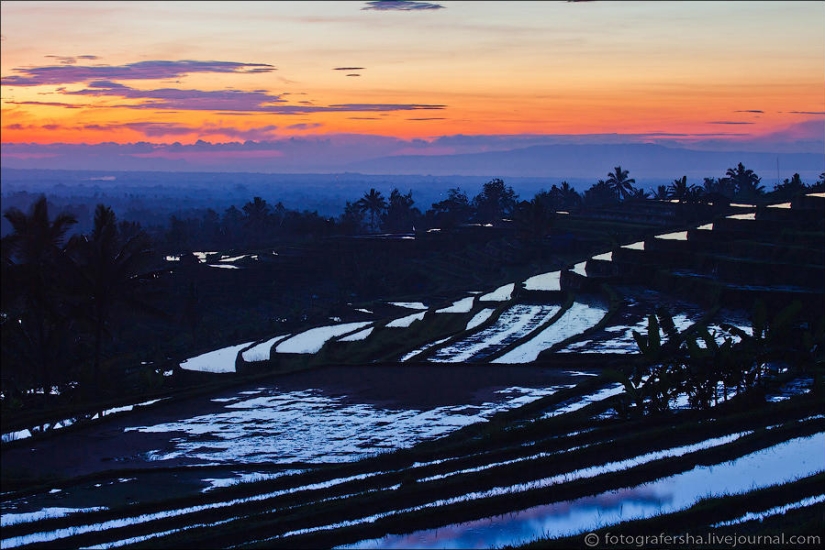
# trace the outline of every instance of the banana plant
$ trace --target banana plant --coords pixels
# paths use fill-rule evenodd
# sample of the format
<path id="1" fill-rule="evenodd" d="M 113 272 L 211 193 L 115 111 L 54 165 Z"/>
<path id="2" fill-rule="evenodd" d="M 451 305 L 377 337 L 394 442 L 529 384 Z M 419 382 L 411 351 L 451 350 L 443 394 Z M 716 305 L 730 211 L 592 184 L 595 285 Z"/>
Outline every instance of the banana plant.
<path id="1" fill-rule="evenodd" d="M 643 335 L 634 329 L 632 332 L 633 336 L 642 354 L 646 360 L 653 362 L 658 361 L 661 355 L 661 339 L 659 325 L 656 315 L 650 314 L 648 318 L 647 335 Z"/>
<path id="2" fill-rule="evenodd" d="M 693 328 L 691 336 L 686 338 L 687 355 L 685 359 L 685 389 L 688 393 L 690 405 L 695 408 L 706 409 L 713 405 L 718 404 L 718 390 L 720 383 L 723 388 L 723 400 L 727 400 L 731 384 L 741 390 L 741 371 L 733 345 L 733 341 L 730 337 L 726 337 L 720 346 L 705 325 L 698 325 Z M 705 343 L 704 347 L 699 346 L 699 339 Z"/>

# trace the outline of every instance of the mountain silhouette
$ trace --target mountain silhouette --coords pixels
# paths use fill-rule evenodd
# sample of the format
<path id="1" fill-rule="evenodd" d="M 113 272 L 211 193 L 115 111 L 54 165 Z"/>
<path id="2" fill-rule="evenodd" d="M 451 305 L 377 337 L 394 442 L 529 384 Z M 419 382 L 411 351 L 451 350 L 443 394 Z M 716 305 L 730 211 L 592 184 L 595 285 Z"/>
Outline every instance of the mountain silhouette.
<path id="1" fill-rule="evenodd" d="M 787 171 L 799 172 L 803 178 L 814 180 L 825 168 L 825 156 L 811 153 L 797 153 L 719 152 L 672 148 L 654 144 L 609 144 L 605 145 L 578 144 L 574 145 L 541 145 L 503 151 L 446 155 L 404 155 L 383 157 L 351 163 L 345 169 L 362 173 L 391 174 L 467 175 L 507 177 L 536 177 L 591 178 L 603 177 L 614 166 L 620 165 L 630 170 L 633 175 L 645 178 L 670 178 L 685 175 L 690 179 L 723 175 L 728 168 L 742 162 L 769 181 L 776 175 L 777 161 Z"/>

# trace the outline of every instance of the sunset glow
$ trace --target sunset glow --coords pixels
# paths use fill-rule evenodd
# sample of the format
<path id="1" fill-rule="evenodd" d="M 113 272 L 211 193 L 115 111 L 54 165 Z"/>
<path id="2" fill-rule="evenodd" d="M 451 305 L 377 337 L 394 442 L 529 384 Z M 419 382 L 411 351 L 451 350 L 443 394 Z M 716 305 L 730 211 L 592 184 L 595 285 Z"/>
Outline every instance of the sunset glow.
<path id="1" fill-rule="evenodd" d="M 2 3 L 2 144 L 169 144 L 271 142 L 293 138 L 346 140 L 344 136 L 381 136 L 399 140 L 392 153 L 404 152 L 415 139 L 432 144 L 431 154 L 462 152 L 431 143 L 440 136 L 580 136 L 618 134 L 628 142 L 695 144 L 718 139 L 731 142 L 801 143 L 799 151 L 815 152 L 825 133 L 823 69 L 825 58 L 825 4 L 818 2 L 265 2 L 12 2 Z M 4 159 L 38 153 L 38 149 L 4 151 Z M 234 155 L 256 155 L 255 150 L 236 151 Z"/>

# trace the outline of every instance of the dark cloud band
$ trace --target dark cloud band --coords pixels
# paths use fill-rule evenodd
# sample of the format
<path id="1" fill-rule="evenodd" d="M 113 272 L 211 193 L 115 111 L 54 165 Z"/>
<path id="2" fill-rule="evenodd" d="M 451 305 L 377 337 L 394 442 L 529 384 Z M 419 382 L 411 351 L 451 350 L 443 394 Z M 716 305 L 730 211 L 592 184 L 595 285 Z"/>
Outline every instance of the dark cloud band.
<path id="1" fill-rule="evenodd" d="M 277 69 L 269 64 L 216 61 L 194 61 L 190 60 L 174 61 L 155 60 L 138 62 L 119 66 L 99 66 L 57 65 L 12 69 L 18 74 L 2 77 L 2 85 L 17 86 L 60 85 L 103 80 L 115 81 L 120 80 L 153 80 L 177 78 L 193 73 L 226 73 L 245 74 L 268 73 Z"/>
<path id="2" fill-rule="evenodd" d="M 434 3 L 409 0 L 376 0 L 366 2 L 367 6 L 363 7 L 362 10 L 387 11 L 412 11 L 433 10 L 444 9 L 444 6 Z"/>

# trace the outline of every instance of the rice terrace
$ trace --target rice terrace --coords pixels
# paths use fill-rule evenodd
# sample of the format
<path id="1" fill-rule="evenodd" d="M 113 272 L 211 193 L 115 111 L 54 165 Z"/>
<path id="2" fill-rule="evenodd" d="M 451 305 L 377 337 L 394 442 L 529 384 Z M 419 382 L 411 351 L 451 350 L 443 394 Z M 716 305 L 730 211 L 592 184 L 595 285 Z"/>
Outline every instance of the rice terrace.
<path id="1" fill-rule="evenodd" d="M 3 2 L 3 70 L 1 381 L 0 548 L 820 548 L 825 531 L 825 172 L 821 75 L 824 6 L 805 2 L 440 2 L 383 0 L 358 2 L 167 3 Z M 768 28 L 808 40 L 767 46 L 758 39 Z M 674 35 L 674 21 L 692 33 L 689 42 Z M 746 65 L 755 73 L 745 86 L 737 69 Z"/>
<path id="2" fill-rule="evenodd" d="M 118 546 L 455 547 L 569 544 L 575 535 L 599 528 L 632 533 L 664 524 L 669 532 L 766 533 L 777 527 L 813 534 L 821 527 L 823 495 L 822 327 L 825 193 L 803 191 L 788 202 L 719 206 L 652 201 L 557 215 L 551 227 L 573 237 L 571 242 L 527 237 L 507 224 L 471 224 L 420 234 L 331 237 L 305 244 L 303 264 L 307 270 L 331 248 L 371 257 L 376 275 L 390 261 L 429 271 L 430 294 L 402 293 L 387 299 L 317 305 L 328 321 L 315 327 L 303 322 L 244 341 L 132 372 L 132 401 L 81 407 L 82 399 L 56 397 L 53 411 L 4 412 L 3 459 L 3 546 L 113 547 Z M 268 250 L 204 254 L 204 261 L 166 255 L 165 278 L 185 274 L 202 286 L 250 287 L 260 277 L 279 281 L 291 265 L 249 259 Z M 526 271 L 516 257 L 544 257 L 546 272 Z M 610 247 L 597 242 L 605 228 L 622 238 Z M 476 280 L 485 261 L 503 275 Z M 511 260 L 486 258 L 521 246 Z M 655 211 L 670 222 L 640 223 Z M 456 290 L 453 280 L 478 285 Z"/>

